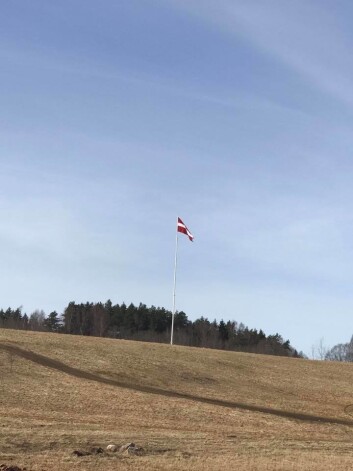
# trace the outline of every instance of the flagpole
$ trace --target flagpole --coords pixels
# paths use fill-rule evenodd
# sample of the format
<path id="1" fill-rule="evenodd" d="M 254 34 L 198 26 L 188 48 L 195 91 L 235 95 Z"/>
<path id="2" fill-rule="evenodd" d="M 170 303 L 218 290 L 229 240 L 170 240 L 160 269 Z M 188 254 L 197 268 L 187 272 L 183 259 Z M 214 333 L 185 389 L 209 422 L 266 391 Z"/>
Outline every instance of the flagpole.
<path id="1" fill-rule="evenodd" d="M 174 278 L 173 297 L 173 301 L 172 316 L 171 335 L 170 345 L 173 345 L 174 322 L 175 311 L 176 305 L 176 281 L 177 261 L 178 241 L 178 229 L 176 232 L 176 240 L 175 255 L 174 274 Z"/>

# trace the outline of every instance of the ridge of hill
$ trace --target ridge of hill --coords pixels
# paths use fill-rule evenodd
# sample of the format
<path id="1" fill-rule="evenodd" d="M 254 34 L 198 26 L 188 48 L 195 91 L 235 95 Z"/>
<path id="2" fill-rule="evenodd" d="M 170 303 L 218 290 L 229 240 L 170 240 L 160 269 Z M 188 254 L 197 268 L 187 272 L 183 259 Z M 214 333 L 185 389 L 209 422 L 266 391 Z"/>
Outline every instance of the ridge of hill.
<path id="1" fill-rule="evenodd" d="M 13 464 L 31 469 L 66 470 L 78 467 L 97 470 L 122 469 L 219 469 L 224 466 L 233 467 L 236 462 L 238 469 L 350 469 L 350 457 L 352 452 L 353 420 L 350 411 L 353 400 L 353 367 L 349 364 L 330 363 L 289 358 L 129 341 L 0 329 L 0 463 Z M 93 446 L 105 446 L 109 443 L 137 442 L 145 451 L 143 457 L 114 454 L 78 458 L 72 455 L 73 450 Z"/>
<path id="2" fill-rule="evenodd" d="M 36 310 L 28 317 L 26 313 L 22 314 L 22 308 L 12 309 L 0 309 L 0 328 L 26 330 L 61 333 L 130 340 L 137 340 L 168 344 L 170 340 L 170 331 L 172 320 L 172 312 L 162 307 L 148 307 L 141 302 L 137 307 L 132 302 L 128 306 L 124 303 L 113 305 L 109 299 L 105 304 L 89 302 L 83 303 L 70 302 L 61 315 L 54 311 L 47 316 L 43 310 Z M 174 343 L 179 345 L 209 348 L 294 357 L 303 357 L 292 345 L 279 334 L 266 335 L 262 330 L 250 329 L 242 323 L 234 321 L 210 321 L 203 316 L 193 321 L 189 320 L 185 312 L 176 310 L 174 318 Z"/>

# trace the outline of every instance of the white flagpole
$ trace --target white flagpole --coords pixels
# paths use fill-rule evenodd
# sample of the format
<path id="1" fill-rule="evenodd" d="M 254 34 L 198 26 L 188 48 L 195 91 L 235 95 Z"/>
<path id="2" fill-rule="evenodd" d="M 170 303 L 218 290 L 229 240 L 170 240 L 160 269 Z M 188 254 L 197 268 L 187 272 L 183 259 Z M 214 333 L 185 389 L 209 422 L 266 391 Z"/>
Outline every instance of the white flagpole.
<path id="1" fill-rule="evenodd" d="M 175 258 L 174 273 L 174 280 L 173 297 L 173 301 L 172 318 L 171 333 L 171 337 L 170 344 L 173 345 L 173 340 L 174 324 L 174 320 L 176 305 L 176 279 L 177 261 L 178 241 L 178 227 L 177 225 L 176 238 Z"/>

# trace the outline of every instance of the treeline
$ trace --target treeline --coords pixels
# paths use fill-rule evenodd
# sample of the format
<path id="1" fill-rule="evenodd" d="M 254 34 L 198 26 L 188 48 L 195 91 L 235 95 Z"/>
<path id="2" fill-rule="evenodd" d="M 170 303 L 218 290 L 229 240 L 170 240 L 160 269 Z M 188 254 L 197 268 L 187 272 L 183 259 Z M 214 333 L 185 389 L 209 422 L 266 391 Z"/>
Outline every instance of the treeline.
<path id="1" fill-rule="evenodd" d="M 324 358 L 325 360 L 332 361 L 349 362 L 353 362 L 353 336 L 348 343 L 344 343 L 338 344 L 330 349 L 323 348 Z"/>
<path id="2" fill-rule="evenodd" d="M 128 307 L 125 303 L 113 305 L 109 299 L 105 304 L 101 303 L 80 303 L 70 302 L 61 315 L 54 311 L 47 316 L 43 311 L 34 311 L 31 315 L 22 314 L 22 308 L 0 310 L 0 328 L 6 328 L 56 332 L 77 335 L 104 337 L 166 343 L 170 342 L 170 333 L 172 313 L 164 308 L 153 306 L 149 307 L 141 303 L 137 306 L 131 303 Z M 181 345 L 229 350 L 296 357 L 300 356 L 290 344 L 289 340 L 285 341 L 278 333 L 266 336 L 262 330 L 250 329 L 243 324 L 232 321 L 224 322 L 210 321 L 206 318 L 202 317 L 194 321 L 190 321 L 184 311 L 175 313 L 174 326 L 174 343 Z"/>

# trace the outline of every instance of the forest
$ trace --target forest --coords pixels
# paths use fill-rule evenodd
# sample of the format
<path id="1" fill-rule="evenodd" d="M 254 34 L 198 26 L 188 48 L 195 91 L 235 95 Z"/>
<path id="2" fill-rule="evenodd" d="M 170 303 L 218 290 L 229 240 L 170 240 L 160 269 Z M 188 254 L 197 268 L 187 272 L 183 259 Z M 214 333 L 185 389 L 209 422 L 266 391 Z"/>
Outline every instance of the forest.
<path id="1" fill-rule="evenodd" d="M 70 302 L 61 315 L 54 311 L 46 315 L 43 310 L 37 310 L 29 315 L 22 313 L 22 308 L 0 310 L 0 328 L 6 328 L 70 334 L 163 343 L 169 343 L 172 313 L 164 308 L 152 306 L 148 307 L 141 302 L 137 307 L 132 303 L 128 305 L 124 303 L 113 305 L 109 299 L 106 303 L 80 303 Z M 175 312 L 174 329 L 174 343 L 180 345 L 209 348 L 285 356 L 298 357 L 302 356 L 290 344 L 289 340 L 284 340 L 278 333 L 271 335 L 266 335 L 262 330 L 250 329 L 243 324 L 235 321 L 211 321 L 204 317 L 191 321 L 183 311 Z"/>

